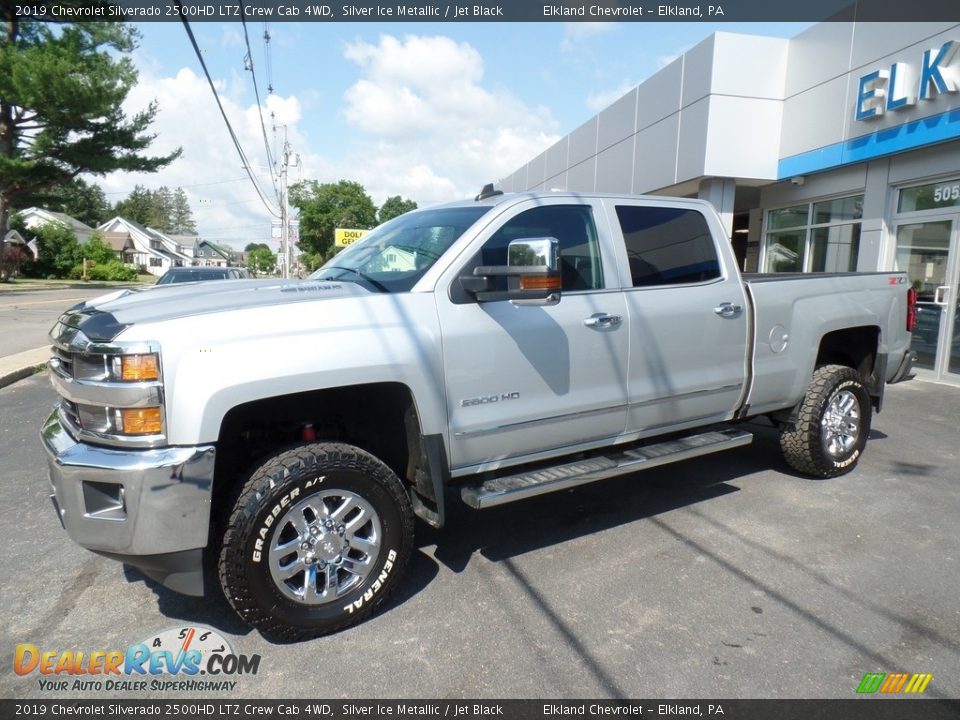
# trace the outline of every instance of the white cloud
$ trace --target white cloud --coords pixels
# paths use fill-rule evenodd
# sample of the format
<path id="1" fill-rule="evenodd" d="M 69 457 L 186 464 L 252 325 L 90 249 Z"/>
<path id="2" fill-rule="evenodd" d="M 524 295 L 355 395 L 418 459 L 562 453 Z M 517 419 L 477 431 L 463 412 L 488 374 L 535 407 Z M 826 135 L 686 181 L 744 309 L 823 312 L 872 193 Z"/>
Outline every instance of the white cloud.
<path id="1" fill-rule="evenodd" d="M 484 63 L 473 46 L 440 36 L 381 36 L 375 44 L 359 41 L 344 46 L 344 56 L 357 65 L 359 75 L 343 96 L 340 114 L 351 130 L 343 139 L 340 157 L 319 155 L 309 145 L 312 115 L 333 112 L 331 105 L 315 94 L 306 106 L 298 95 L 263 95 L 265 124 L 272 152 L 279 153 L 281 144 L 273 138 L 271 112 L 278 128 L 287 125 L 291 147 L 302 157 L 302 171 L 291 169 L 290 183 L 301 177 L 327 183 L 349 178 L 361 182 L 377 204 L 397 193 L 423 205 L 474 195 L 483 184 L 504 177 L 557 140 L 556 123 L 545 108 L 531 107 L 508 92 L 483 85 Z M 158 136 L 148 152 L 158 156 L 182 145 L 183 156 L 156 174 L 118 173 L 96 179 L 113 203 L 123 199 L 138 183 L 152 189 L 162 186 L 185 189 L 201 235 L 240 247 L 252 241 L 269 241 L 271 217 L 261 204 L 242 167 L 204 76 L 185 67 L 171 77 L 162 75 L 146 59 L 136 58 L 141 75 L 123 107 L 129 115 L 157 100 L 160 110 L 150 131 Z M 257 105 L 243 99 L 250 88 L 246 73 L 228 73 L 216 82 L 222 104 L 265 192 L 274 202 Z"/>
<path id="2" fill-rule="evenodd" d="M 616 27 L 617 23 L 613 22 L 568 22 L 564 24 L 564 36 L 561 42 L 560 46 L 563 51 L 573 51 L 584 41 L 589 39 L 606 33 L 612 30 Z"/>
<path id="3" fill-rule="evenodd" d="M 343 55 L 360 66 L 361 78 L 345 92 L 343 114 L 348 123 L 367 137 L 356 150 L 362 181 L 377 201 L 397 192 L 423 203 L 440 201 L 473 194 L 484 184 L 504 176 L 556 141 L 555 122 L 545 108 L 531 108 L 510 93 L 483 86 L 483 59 L 471 45 L 442 36 L 407 36 L 401 39 L 385 34 L 375 44 L 359 41 L 347 45 Z"/>
<path id="4" fill-rule="evenodd" d="M 113 173 L 97 181 L 103 188 L 111 202 L 122 200 L 138 183 L 152 189 L 165 185 L 170 188 L 183 187 L 187 194 L 200 234 L 224 241 L 232 240 L 242 247 L 250 239 L 269 238 L 271 217 L 259 200 L 249 180 L 225 181 L 246 178 L 240 157 L 229 139 L 226 127 L 205 78 L 184 67 L 173 77 L 162 77 L 141 68 L 139 81 L 129 94 L 123 108 L 129 115 L 143 109 L 156 99 L 160 110 L 150 130 L 157 138 L 147 152 L 152 155 L 167 154 L 179 146 L 183 149 L 182 157 L 156 173 Z M 273 198 L 257 105 L 244 106 L 232 99 L 224 82 L 216 84 L 226 113 L 265 192 Z M 297 98 L 271 95 L 267 100 L 267 107 L 275 112 L 278 124 L 284 122 L 294 124 L 301 118 Z M 268 139 L 271 128 L 267 117 Z"/>
<path id="5" fill-rule="evenodd" d="M 624 81 L 615 87 L 590 94 L 586 99 L 585 103 L 589 109 L 596 113 L 606 108 L 619 99 L 635 87 L 638 83 L 631 81 Z"/>
<path id="6" fill-rule="evenodd" d="M 242 35 L 235 25 L 231 24 L 223 24 L 220 42 L 222 47 L 227 48 L 244 47 L 244 40 Z"/>

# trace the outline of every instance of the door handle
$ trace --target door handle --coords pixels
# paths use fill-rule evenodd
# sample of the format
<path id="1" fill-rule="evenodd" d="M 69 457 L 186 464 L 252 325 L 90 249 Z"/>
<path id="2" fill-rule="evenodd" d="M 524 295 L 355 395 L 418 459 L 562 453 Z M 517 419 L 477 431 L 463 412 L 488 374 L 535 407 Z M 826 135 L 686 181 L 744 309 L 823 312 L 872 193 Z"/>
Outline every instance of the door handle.
<path id="1" fill-rule="evenodd" d="M 603 313 L 594 315 L 583 320 L 583 324 L 588 327 L 597 328 L 607 328 L 619 325 L 622 321 L 622 317 L 618 315 L 608 315 Z"/>
<path id="2" fill-rule="evenodd" d="M 738 316 L 742 312 L 743 306 L 727 302 L 724 302 L 714 308 L 714 311 L 719 317 L 730 318 Z"/>
<path id="3" fill-rule="evenodd" d="M 951 287 L 947 285 L 943 285 L 936 288 L 933 303 L 944 307 L 948 304 L 946 295 Z"/>

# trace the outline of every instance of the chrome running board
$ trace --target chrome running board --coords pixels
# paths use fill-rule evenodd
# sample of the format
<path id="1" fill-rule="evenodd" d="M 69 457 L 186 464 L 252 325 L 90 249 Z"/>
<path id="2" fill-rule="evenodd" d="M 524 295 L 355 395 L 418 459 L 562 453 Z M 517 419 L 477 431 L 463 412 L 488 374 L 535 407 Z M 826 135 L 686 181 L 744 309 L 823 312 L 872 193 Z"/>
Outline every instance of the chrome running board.
<path id="1" fill-rule="evenodd" d="M 461 496 L 466 504 L 479 510 L 538 495 L 565 489 L 619 475 L 647 469 L 749 444 L 753 438 L 752 433 L 734 429 L 723 429 L 692 435 L 626 450 L 618 450 L 607 455 L 593 457 L 559 465 L 491 479 L 479 485 L 462 487 Z"/>

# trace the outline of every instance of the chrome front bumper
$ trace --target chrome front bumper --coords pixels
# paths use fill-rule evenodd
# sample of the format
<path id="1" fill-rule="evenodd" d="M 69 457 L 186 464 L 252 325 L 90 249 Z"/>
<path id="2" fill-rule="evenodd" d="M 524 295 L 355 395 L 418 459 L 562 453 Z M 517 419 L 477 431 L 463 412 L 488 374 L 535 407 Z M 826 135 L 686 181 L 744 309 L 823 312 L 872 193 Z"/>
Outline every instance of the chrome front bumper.
<path id="1" fill-rule="evenodd" d="M 191 594 L 202 594 L 202 549 L 207 545 L 215 454 L 214 446 L 177 447 L 150 449 L 109 449 L 76 442 L 61 424 L 58 411 L 54 410 L 43 426 L 41 436 L 47 453 L 53 501 L 62 524 L 71 538 L 81 546 L 135 566 L 172 589 Z"/>

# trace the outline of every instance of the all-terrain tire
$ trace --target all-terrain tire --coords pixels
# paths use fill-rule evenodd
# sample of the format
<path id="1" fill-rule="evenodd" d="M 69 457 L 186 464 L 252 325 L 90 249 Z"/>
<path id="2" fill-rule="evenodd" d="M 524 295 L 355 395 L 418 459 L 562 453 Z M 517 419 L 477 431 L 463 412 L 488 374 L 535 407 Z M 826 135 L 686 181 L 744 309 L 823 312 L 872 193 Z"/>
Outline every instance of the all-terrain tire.
<path id="1" fill-rule="evenodd" d="M 233 507 L 222 538 L 218 567 L 219 581 L 228 602 L 243 620 L 257 628 L 267 639 L 298 640 L 331 633 L 364 620 L 381 605 L 400 580 L 413 548 L 414 519 L 408 496 L 396 475 L 376 457 L 354 446 L 338 443 L 309 443 L 279 453 L 257 468 L 243 487 Z"/>
<path id="2" fill-rule="evenodd" d="M 870 431 L 872 411 L 869 393 L 860 374 L 851 367 L 837 365 L 827 365 L 816 369 L 801 404 L 796 422 L 783 428 L 780 435 L 781 450 L 788 464 L 801 473 L 820 478 L 835 477 L 851 471 L 858 463 Z"/>

